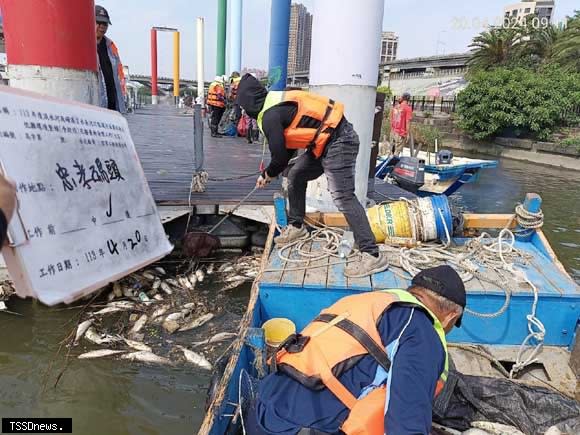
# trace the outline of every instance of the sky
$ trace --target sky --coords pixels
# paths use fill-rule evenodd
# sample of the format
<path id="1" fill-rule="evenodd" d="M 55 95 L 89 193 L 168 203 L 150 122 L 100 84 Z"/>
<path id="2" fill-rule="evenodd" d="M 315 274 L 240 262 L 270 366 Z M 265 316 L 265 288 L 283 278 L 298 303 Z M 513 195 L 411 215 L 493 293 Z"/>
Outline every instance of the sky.
<path id="1" fill-rule="evenodd" d="M 177 27 L 181 33 L 181 77 L 192 79 L 196 78 L 196 18 L 202 16 L 205 20 L 205 80 L 212 79 L 215 74 L 215 63 L 217 24 L 217 0 L 96 0 L 108 10 L 112 21 L 108 34 L 116 43 L 119 48 L 123 63 L 130 67 L 130 73 L 150 75 L 150 27 L 155 26 Z M 516 2 L 508 0 L 385 0 L 383 20 L 383 30 L 395 31 L 399 36 L 398 59 L 405 58 L 467 51 L 472 38 L 483 30 L 486 22 L 492 24 L 503 15 L 503 7 Z M 243 0 L 243 12 L 242 67 L 267 69 L 270 13 L 271 0 Z M 172 77 L 172 35 L 168 33 L 158 33 L 158 75 Z M 574 9 L 580 9 L 577 0 L 556 0 L 555 22 L 561 21 L 567 15 L 572 15 Z M 311 11 L 316 0 L 298 0 Z M 338 6 L 340 2 L 360 0 L 336 0 Z"/>

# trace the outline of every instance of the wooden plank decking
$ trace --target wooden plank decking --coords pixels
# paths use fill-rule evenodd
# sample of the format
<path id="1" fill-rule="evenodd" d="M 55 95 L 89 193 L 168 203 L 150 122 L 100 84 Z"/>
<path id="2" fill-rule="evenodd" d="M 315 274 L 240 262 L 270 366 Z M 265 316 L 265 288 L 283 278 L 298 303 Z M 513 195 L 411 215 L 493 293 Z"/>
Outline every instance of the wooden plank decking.
<path id="1" fill-rule="evenodd" d="M 131 133 L 146 176 L 157 204 L 162 205 L 188 205 L 193 164 L 193 120 L 191 114 L 186 115 L 185 110 L 165 105 L 145 106 L 127 117 Z M 230 137 L 212 138 L 209 133 L 209 129 L 204 128 L 204 167 L 211 176 L 205 193 L 191 193 L 191 205 L 207 204 L 215 205 L 236 204 L 254 187 L 263 153 L 261 143 L 248 144 L 244 138 L 234 138 Z M 246 204 L 271 204 L 273 193 L 280 189 L 281 183 L 277 180 L 264 189 L 255 192 Z M 384 201 L 386 197 L 414 197 L 414 195 L 390 184 L 379 184 L 377 188 L 378 193 L 374 199 L 378 201 Z M 269 162 L 269 151 L 265 150 L 265 164 Z M 215 181 L 224 178 L 231 179 L 226 181 Z"/>

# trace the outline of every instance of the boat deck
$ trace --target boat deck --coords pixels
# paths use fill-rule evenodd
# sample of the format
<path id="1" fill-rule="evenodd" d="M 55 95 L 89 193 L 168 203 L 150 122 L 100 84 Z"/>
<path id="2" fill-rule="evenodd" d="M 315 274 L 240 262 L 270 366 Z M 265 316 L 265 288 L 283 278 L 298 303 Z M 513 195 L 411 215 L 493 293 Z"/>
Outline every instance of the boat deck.
<path id="1" fill-rule="evenodd" d="M 251 191 L 255 184 L 263 154 L 265 163 L 269 163 L 269 150 L 263 150 L 262 142 L 250 144 L 243 138 L 231 137 L 211 138 L 208 128 L 204 128 L 204 168 L 208 173 L 210 178 L 205 193 L 189 193 L 193 168 L 193 119 L 191 114 L 186 114 L 186 109 L 179 109 L 166 105 L 146 106 L 126 116 L 134 143 L 154 198 L 158 205 L 186 206 L 190 205 L 224 205 L 237 203 Z M 376 183 L 376 193 L 370 198 L 382 202 L 386 198 L 415 197 L 415 195 L 391 184 Z M 256 191 L 246 204 L 272 205 L 273 193 L 280 190 L 281 183 L 278 179 L 263 189 Z"/>
<path id="2" fill-rule="evenodd" d="M 295 270 L 297 264 L 280 260 L 277 249 L 273 249 L 267 270 L 278 270 L 264 273 L 260 283 L 260 294 L 262 305 L 267 312 L 265 318 L 278 317 L 288 317 L 295 321 L 298 329 L 303 328 L 323 308 L 330 305 L 342 296 L 358 292 L 394 288 L 405 288 L 411 283 L 390 271 L 396 269 L 399 275 L 407 275 L 403 270 L 392 267 L 387 271 L 364 278 L 346 278 L 343 273 L 346 262 L 335 259 L 313 260 L 307 269 Z M 539 290 L 538 316 L 546 327 L 546 344 L 568 346 L 572 341 L 578 317 L 577 307 L 580 302 L 580 290 L 568 275 L 564 273 L 542 248 L 532 243 L 516 242 L 516 246 L 531 255 L 532 259 L 525 270 L 528 278 Z M 481 318 L 466 313 L 462 328 L 456 328 L 450 337 L 451 341 L 494 344 L 520 344 L 528 333 L 526 315 L 531 311 L 533 292 L 529 285 L 523 284 L 513 292 L 511 301 L 506 313 L 494 318 Z M 505 292 L 497 285 L 473 277 L 466 285 L 468 293 L 468 308 L 477 312 L 492 313 L 500 309 L 505 299 Z M 506 280 L 493 274 L 489 276 L 498 283 Z M 296 299 L 306 301 L 297 305 Z M 456 243 L 462 243 L 463 239 L 456 239 Z"/>

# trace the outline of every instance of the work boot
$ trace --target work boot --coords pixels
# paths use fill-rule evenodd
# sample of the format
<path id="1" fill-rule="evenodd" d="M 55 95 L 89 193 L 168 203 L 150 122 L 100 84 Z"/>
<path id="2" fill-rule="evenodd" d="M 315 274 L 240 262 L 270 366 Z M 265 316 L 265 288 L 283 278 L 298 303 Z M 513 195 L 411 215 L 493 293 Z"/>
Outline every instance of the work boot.
<path id="1" fill-rule="evenodd" d="M 274 238 L 275 244 L 280 245 L 285 245 L 289 244 L 298 240 L 304 239 L 308 237 L 308 232 L 303 226 L 299 228 L 295 227 L 296 226 L 290 224 L 283 229 L 280 235 Z"/>
<path id="2" fill-rule="evenodd" d="M 389 265 L 387 257 L 381 252 L 378 257 L 376 257 L 368 253 L 364 252 L 359 255 L 358 260 L 349 264 L 344 270 L 344 275 L 351 278 L 365 277 L 373 274 L 381 272 L 387 269 Z"/>

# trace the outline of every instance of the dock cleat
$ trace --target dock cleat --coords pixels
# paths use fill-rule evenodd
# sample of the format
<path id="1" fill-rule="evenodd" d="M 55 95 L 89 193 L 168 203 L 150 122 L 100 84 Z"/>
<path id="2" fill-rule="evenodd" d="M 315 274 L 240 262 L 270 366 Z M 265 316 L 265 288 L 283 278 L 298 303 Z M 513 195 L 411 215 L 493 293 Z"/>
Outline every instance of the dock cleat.
<path id="1" fill-rule="evenodd" d="M 355 278 L 368 276 L 377 273 L 381 272 L 387 269 L 389 265 L 388 258 L 384 253 L 380 252 L 378 258 L 368 253 L 364 252 L 359 255 L 359 260 L 349 264 L 344 271 L 344 275 L 350 278 Z"/>
<path id="2" fill-rule="evenodd" d="M 275 244 L 280 245 L 286 245 L 294 242 L 300 240 L 307 238 L 309 234 L 307 230 L 303 227 L 298 228 L 290 224 L 283 229 L 280 235 L 274 238 Z"/>

